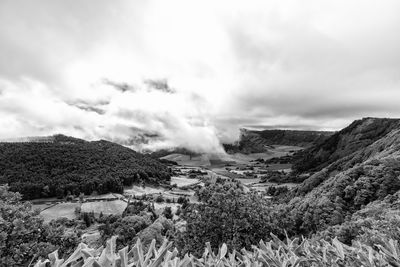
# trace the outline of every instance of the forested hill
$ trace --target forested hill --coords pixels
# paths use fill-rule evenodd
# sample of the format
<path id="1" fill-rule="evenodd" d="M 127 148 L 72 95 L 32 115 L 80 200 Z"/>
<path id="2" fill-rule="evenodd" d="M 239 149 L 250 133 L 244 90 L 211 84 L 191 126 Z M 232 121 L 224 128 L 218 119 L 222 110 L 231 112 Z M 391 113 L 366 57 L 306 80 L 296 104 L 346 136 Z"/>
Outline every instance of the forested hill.
<path id="1" fill-rule="evenodd" d="M 137 182 L 141 182 L 154 184 L 167 183 L 170 178 L 170 174 L 166 166 L 150 156 L 143 155 L 123 146 L 103 140 L 91 142 L 61 135 L 57 135 L 45 142 L 6 142 L 0 143 L 0 184 L 8 183 L 11 190 L 21 192 L 25 199 L 31 199 L 45 197 L 62 197 L 70 193 L 76 195 L 80 193 L 91 194 L 94 190 L 99 193 L 122 192 L 124 185 L 130 185 Z"/>
<path id="2" fill-rule="evenodd" d="M 229 153 L 241 152 L 244 153 L 252 153 L 265 152 L 269 146 L 274 145 L 284 145 L 304 147 L 308 147 L 322 142 L 332 135 L 334 132 L 324 131 L 310 131 L 288 130 L 272 129 L 274 130 L 263 130 L 259 131 L 253 130 L 241 129 L 240 137 L 237 143 L 233 144 L 224 144 L 225 150 Z"/>
<path id="3" fill-rule="evenodd" d="M 350 167 L 356 163 L 361 162 L 361 158 L 355 157 L 354 153 L 360 152 L 368 146 L 391 132 L 392 130 L 400 128 L 400 119 L 374 118 L 365 118 L 355 121 L 347 127 L 334 134 L 324 141 L 316 144 L 309 148 L 298 153 L 294 161 L 294 170 L 298 172 L 310 172 L 318 171 L 339 160 L 341 165 L 339 170 Z"/>
<path id="4" fill-rule="evenodd" d="M 285 230 L 304 235 L 321 231 L 326 231 L 333 236 L 337 236 L 347 242 L 361 233 L 363 227 L 375 228 L 380 231 L 390 231 L 380 224 L 392 224 L 385 218 L 377 218 L 376 222 L 371 219 L 360 224 L 358 217 L 354 217 L 355 213 L 371 203 L 379 203 L 384 200 L 391 199 L 400 189 L 400 129 L 398 120 L 366 118 L 355 122 L 340 132 L 332 140 L 340 139 L 333 143 L 334 150 L 326 150 L 330 152 L 326 158 L 327 162 L 335 159 L 334 155 L 340 155 L 344 156 L 321 170 L 316 172 L 295 189 L 294 195 L 286 206 L 282 215 L 286 218 L 290 218 L 285 226 Z M 313 151 L 320 152 L 315 148 L 308 150 L 311 156 L 318 157 L 311 154 Z M 322 146 L 321 151 L 327 146 Z"/>

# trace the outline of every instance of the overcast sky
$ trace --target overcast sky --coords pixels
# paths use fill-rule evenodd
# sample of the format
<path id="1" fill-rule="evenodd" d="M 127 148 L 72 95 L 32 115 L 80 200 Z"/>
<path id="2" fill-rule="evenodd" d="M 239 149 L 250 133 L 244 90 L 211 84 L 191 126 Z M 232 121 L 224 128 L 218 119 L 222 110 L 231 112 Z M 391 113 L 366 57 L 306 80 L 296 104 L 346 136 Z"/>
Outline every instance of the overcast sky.
<path id="1" fill-rule="evenodd" d="M 389 117 L 400 117 L 400 1 L 396 0 L 270 1 L 228 1 L 102 0 L 68 1 L 64 0 L 0 0 L 0 138 L 41 135 L 60 133 L 90 139 L 104 138 L 130 144 L 145 142 L 143 148 L 159 148 L 173 146 L 184 146 L 198 150 L 219 150 L 219 140 L 229 141 L 237 138 L 239 127 L 251 127 L 336 130 L 345 126 L 355 119 L 368 116 Z"/>

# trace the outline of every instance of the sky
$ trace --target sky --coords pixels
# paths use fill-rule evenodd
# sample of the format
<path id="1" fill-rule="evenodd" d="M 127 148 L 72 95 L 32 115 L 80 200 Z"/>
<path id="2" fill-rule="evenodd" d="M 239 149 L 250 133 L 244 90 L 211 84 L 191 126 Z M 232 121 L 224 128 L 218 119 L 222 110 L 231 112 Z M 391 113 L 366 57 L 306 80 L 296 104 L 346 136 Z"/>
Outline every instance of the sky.
<path id="1" fill-rule="evenodd" d="M 231 142 L 238 138 L 240 127 L 315 130 L 337 130 L 362 117 L 400 117 L 400 0 L 276 0 L 250 1 L 222 0 L 218 1 L 162 0 L 87 0 L 83 1 L 39 0 L 35 1 L 0 0 L 0 138 L 49 135 L 59 133 L 92 140 L 105 139 L 131 146 L 136 149 L 157 149 L 175 147 L 184 147 L 200 152 L 221 151 L 221 142 Z"/>

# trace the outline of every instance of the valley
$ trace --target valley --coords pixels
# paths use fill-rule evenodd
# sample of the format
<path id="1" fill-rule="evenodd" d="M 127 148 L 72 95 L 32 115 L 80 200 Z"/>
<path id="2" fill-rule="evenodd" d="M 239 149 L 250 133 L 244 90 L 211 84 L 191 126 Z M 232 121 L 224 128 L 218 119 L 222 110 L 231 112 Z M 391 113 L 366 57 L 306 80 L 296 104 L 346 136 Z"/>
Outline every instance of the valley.
<path id="1" fill-rule="evenodd" d="M 165 1 L 56 1 L 0 0 L 0 267 L 400 267 L 400 1 Z"/>
<path id="2" fill-rule="evenodd" d="M 318 242 L 313 245 L 320 250 L 335 244 L 354 252 L 361 241 L 366 251 L 387 257 L 387 253 L 373 248 L 374 244 L 385 244 L 399 239 L 400 223 L 397 208 L 400 202 L 400 120 L 394 119 L 364 118 L 354 122 L 347 127 L 308 146 L 281 144 L 264 144 L 257 138 L 253 144 L 245 135 L 240 151 L 225 153 L 196 153 L 183 149 L 158 152 L 158 156 L 141 154 L 116 144 L 103 141 L 88 142 L 58 135 L 46 142 L 2 143 L 0 153 L 4 160 L 0 165 L 3 174 L 0 179 L 10 183 L 0 187 L 0 196 L 9 225 L 28 224 L 27 231 L 45 244 L 46 249 L 35 254 L 43 257 L 57 246 L 62 256 L 70 255 L 80 241 L 93 248 L 97 248 L 114 240 L 117 250 L 127 246 L 134 247 L 139 241 L 146 249 L 153 244 L 159 248 L 166 237 L 184 255 L 189 252 L 194 258 L 202 256 L 205 243 L 210 242 L 208 250 L 219 249 L 223 241 L 230 250 L 250 249 L 261 240 L 276 242 L 304 237 L 304 242 Z M 22 234 L 6 240 L 26 240 Z M 28 197 L 18 194 L 18 190 L 28 193 Z M 35 241 L 29 245 L 37 248 Z M 358 259 L 359 252 L 352 259 Z"/>
<path id="3" fill-rule="evenodd" d="M 154 205 L 157 213 L 161 214 L 167 206 L 172 208 L 174 214 L 181 204 L 177 203 L 179 197 L 184 197 L 191 203 L 198 203 L 198 198 L 195 194 L 196 189 L 204 187 L 205 183 L 214 181 L 218 178 L 239 181 L 244 187 L 246 192 L 253 191 L 263 192 L 270 187 L 284 187 L 293 188 L 297 184 L 282 182 L 270 182 L 263 180 L 270 171 L 275 171 L 287 173 L 291 173 L 291 164 L 270 163 L 268 164 L 262 163 L 270 159 L 291 156 L 295 151 L 299 151 L 303 148 L 296 146 L 286 146 L 274 145 L 268 152 L 247 154 L 236 153 L 231 155 L 227 154 L 216 155 L 218 154 L 192 156 L 175 153 L 160 158 L 177 162 L 179 165 L 169 165 L 172 171 L 169 185 L 162 185 L 158 186 L 134 184 L 123 188 L 123 193 L 114 193 L 73 196 L 68 196 L 64 199 L 46 198 L 31 200 L 34 208 L 40 210 L 40 215 L 46 223 L 59 218 L 65 218 L 70 220 L 78 218 L 84 213 L 92 213 L 96 216 L 105 215 L 122 215 L 129 202 L 138 199 L 142 199 L 149 203 Z"/>

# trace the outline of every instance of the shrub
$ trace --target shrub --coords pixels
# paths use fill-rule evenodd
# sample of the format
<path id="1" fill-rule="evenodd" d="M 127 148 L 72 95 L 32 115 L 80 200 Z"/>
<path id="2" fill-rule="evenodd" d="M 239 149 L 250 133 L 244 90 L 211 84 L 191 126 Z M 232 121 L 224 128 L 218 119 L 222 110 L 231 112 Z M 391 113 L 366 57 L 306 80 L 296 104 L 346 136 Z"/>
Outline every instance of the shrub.
<path id="1" fill-rule="evenodd" d="M 163 210 L 163 215 L 168 219 L 172 219 L 173 217 L 172 211 L 171 207 L 165 207 L 164 212 Z"/>
<path id="2" fill-rule="evenodd" d="M 164 199 L 162 195 L 159 195 L 155 198 L 155 202 L 159 203 L 164 202 Z"/>
<path id="3" fill-rule="evenodd" d="M 152 241 L 146 253 L 140 240 L 128 251 L 128 247 L 124 247 L 116 253 L 115 249 L 116 237 L 112 237 L 107 243 L 106 248 L 96 250 L 81 243 L 74 252 L 67 260 L 59 259 L 57 251 L 50 254 L 48 260 L 39 260 L 34 267 L 45 267 L 47 263 L 52 267 L 58 266 L 63 267 L 69 264 L 73 267 L 77 264 L 87 266 L 140 266 L 144 267 L 151 266 L 277 266 L 298 266 L 325 267 L 332 266 L 336 267 L 343 266 L 400 266 L 399 256 L 400 248 L 396 240 L 379 240 L 382 245 L 378 245 L 376 250 L 366 244 L 360 243 L 354 246 L 348 246 L 333 238 L 332 243 L 324 240 L 298 239 L 288 239 L 284 242 L 271 234 L 272 241 L 266 242 L 260 241 L 258 246 L 253 246 L 252 251 L 244 249 L 240 251 L 229 251 L 224 243 L 215 253 L 208 242 L 201 258 L 197 258 L 187 254 L 183 257 L 179 257 L 176 249 L 171 250 L 173 243 L 165 240 L 158 250 L 156 246 L 156 240 Z"/>

